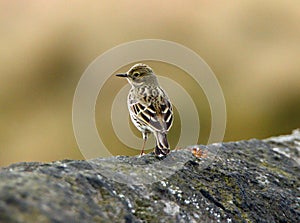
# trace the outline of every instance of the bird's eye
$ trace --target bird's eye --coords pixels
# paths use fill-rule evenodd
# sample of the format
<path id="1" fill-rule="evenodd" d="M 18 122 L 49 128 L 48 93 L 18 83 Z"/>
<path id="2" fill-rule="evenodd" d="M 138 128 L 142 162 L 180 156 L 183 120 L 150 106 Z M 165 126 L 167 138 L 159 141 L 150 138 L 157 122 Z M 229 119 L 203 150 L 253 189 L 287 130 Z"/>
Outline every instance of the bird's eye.
<path id="1" fill-rule="evenodd" d="M 139 77 L 140 75 L 140 73 L 136 71 L 134 72 L 133 73 L 133 77 Z"/>

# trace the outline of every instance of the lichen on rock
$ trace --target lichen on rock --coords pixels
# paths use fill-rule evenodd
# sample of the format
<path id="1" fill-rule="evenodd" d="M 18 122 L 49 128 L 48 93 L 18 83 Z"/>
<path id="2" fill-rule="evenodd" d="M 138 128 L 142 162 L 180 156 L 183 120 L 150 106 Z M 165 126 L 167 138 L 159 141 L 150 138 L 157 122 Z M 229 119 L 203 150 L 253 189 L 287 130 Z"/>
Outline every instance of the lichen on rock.
<path id="1" fill-rule="evenodd" d="M 17 163 L 0 170 L 0 222 L 150 222 L 300 222 L 300 182 L 299 149 L 300 136 L 296 130 L 292 135 L 272 138 L 264 140 L 253 140 L 214 144 L 200 147 L 207 152 L 207 156 L 201 157 L 194 156 L 190 148 L 172 151 L 167 160 L 159 160 L 152 154 L 148 154 L 142 157 L 129 157 L 123 156 L 97 159 L 86 161 L 66 160 L 49 163 Z"/>

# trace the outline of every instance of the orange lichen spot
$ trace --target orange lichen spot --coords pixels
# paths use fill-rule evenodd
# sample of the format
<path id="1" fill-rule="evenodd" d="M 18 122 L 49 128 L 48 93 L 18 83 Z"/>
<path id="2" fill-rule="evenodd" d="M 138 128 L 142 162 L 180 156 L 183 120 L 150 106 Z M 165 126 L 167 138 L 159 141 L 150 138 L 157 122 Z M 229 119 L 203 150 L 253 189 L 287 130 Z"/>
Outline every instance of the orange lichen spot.
<path id="1" fill-rule="evenodd" d="M 208 157 L 207 150 L 203 150 L 197 147 L 193 147 L 195 148 L 191 148 L 193 149 L 191 150 L 194 156 L 198 158 L 206 158 Z"/>

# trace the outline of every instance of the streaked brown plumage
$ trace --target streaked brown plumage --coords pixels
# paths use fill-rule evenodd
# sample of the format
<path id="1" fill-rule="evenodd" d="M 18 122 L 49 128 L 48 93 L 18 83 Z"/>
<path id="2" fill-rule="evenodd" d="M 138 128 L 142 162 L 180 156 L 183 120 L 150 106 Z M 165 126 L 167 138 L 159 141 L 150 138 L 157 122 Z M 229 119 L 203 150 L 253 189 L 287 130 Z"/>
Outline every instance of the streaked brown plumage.
<path id="1" fill-rule="evenodd" d="M 160 87 L 156 76 L 153 71 L 148 65 L 142 64 L 137 64 L 130 68 L 128 72 L 124 74 L 116 74 L 120 77 L 126 77 L 132 87 L 129 92 L 128 99 L 128 107 L 131 119 L 134 124 L 143 135 L 144 142 L 142 148 L 141 154 L 144 154 L 144 147 L 150 133 L 153 133 L 156 139 L 155 155 L 164 156 L 171 152 L 167 138 L 167 134 L 173 123 L 173 116 L 172 105 L 165 91 Z"/>

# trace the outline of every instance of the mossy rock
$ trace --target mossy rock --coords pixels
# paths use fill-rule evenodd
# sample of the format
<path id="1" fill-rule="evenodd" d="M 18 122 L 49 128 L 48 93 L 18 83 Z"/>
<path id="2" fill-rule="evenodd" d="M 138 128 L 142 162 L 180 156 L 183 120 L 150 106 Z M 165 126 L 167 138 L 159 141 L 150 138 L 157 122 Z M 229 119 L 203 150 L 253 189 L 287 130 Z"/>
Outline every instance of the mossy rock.
<path id="1" fill-rule="evenodd" d="M 122 156 L 96 159 L 87 161 L 66 160 L 49 163 L 17 163 L 0 170 L 0 222 L 109 222 L 300 222 L 300 168 L 299 164 L 300 140 L 299 131 L 295 131 L 292 135 L 272 138 L 264 140 L 254 140 L 214 144 L 206 146 L 194 146 L 179 150 L 175 150 L 165 159 L 158 159 L 152 154 L 148 154 L 142 157 L 128 157 Z M 204 151 L 203 156 L 196 157 L 192 152 L 194 147 Z"/>

